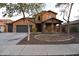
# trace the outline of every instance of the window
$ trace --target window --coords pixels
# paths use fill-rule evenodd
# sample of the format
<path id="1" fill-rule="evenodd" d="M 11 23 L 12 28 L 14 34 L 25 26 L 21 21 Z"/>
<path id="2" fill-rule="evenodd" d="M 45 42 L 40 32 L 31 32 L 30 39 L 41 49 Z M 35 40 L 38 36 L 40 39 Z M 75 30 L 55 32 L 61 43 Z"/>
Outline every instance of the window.
<path id="1" fill-rule="evenodd" d="M 56 24 L 56 26 L 59 26 L 59 24 Z"/>
<path id="2" fill-rule="evenodd" d="M 38 20 L 40 20 L 40 16 L 39 15 Z"/>
<path id="3" fill-rule="evenodd" d="M 52 18 L 51 14 L 50 16 L 49 14 L 48 19 Z"/>

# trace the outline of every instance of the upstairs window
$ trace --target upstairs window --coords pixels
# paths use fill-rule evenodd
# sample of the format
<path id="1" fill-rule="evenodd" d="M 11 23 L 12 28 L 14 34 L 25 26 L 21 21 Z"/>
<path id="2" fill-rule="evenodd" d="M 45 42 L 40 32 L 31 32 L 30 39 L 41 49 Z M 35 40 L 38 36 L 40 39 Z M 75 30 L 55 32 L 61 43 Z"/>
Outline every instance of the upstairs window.
<path id="1" fill-rule="evenodd" d="M 52 18 L 51 14 L 50 16 L 49 14 L 48 19 Z"/>
<path id="2" fill-rule="evenodd" d="M 40 16 L 39 15 L 38 20 L 40 20 Z"/>

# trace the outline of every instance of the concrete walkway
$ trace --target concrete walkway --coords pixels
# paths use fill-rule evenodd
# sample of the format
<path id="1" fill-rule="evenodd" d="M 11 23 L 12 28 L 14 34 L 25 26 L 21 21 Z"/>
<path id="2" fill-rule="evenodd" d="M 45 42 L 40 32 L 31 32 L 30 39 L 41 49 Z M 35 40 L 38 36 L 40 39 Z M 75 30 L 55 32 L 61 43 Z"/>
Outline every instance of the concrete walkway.
<path id="1" fill-rule="evenodd" d="M 30 55 L 68 55 L 79 54 L 79 44 L 64 44 L 62 45 L 0 45 L 0 55 L 25 55 L 23 56 Z"/>

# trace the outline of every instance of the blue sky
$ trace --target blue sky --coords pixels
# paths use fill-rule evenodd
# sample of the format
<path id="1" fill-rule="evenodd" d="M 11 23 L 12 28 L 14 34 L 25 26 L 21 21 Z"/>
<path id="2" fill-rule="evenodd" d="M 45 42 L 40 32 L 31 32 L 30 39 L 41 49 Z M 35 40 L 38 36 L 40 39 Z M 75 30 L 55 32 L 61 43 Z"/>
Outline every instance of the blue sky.
<path id="1" fill-rule="evenodd" d="M 60 17 L 60 13 L 58 8 L 55 8 L 55 4 L 57 3 L 46 3 L 46 6 L 44 10 L 51 10 L 58 13 L 57 18 L 61 20 L 63 20 L 62 17 L 61 15 Z M 78 15 L 79 15 L 78 8 L 79 10 L 79 4 L 77 3 L 75 3 L 72 9 L 72 11 L 70 21 L 76 20 L 79 19 L 79 18 L 74 17 Z M 7 18 L 12 20 L 16 20 L 23 17 L 22 16 L 21 14 L 20 16 L 10 17 L 12 18 L 6 17 L 4 18 L 6 19 Z M 4 17 L 2 17 L 2 11 L 4 10 L 0 10 L 0 19 L 3 19 Z"/>

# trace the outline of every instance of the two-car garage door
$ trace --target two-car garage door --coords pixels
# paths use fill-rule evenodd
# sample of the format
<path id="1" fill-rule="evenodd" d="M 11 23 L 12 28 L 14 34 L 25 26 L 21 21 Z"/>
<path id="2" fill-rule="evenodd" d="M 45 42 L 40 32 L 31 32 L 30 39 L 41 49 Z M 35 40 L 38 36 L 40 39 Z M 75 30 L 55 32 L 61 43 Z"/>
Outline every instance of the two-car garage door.
<path id="1" fill-rule="evenodd" d="M 28 32 L 28 26 L 26 25 L 16 25 L 16 32 Z M 30 28 L 32 27 L 31 25 Z"/>

